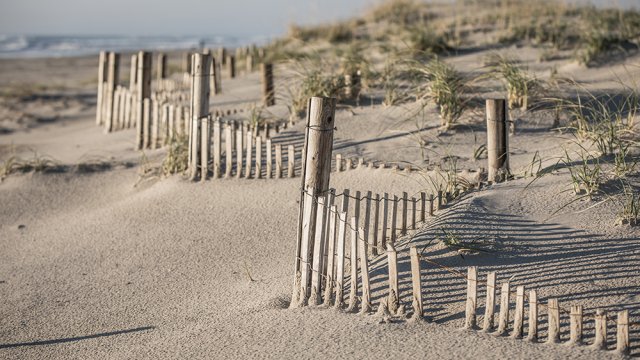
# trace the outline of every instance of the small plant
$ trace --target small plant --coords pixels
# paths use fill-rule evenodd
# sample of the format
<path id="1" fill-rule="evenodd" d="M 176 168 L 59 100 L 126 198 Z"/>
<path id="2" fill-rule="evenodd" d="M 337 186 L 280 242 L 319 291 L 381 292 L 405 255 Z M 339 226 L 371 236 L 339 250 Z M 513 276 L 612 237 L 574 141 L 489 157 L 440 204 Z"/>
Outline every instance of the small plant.
<path id="1" fill-rule="evenodd" d="M 30 159 L 24 159 L 14 155 L 0 163 L 0 181 L 4 180 L 8 175 L 20 172 L 20 173 L 37 172 L 43 172 L 63 168 L 58 163 L 49 157 L 40 155 L 34 151 L 33 157 Z"/>
<path id="2" fill-rule="evenodd" d="M 599 190 L 602 180 L 602 168 L 599 160 L 600 159 L 584 151 L 584 148 L 579 154 L 581 158 L 575 166 L 566 149 L 565 150 L 565 157 L 563 160 L 564 165 L 568 168 L 570 173 L 574 192 L 578 195 L 585 193 L 590 198 Z"/>
<path id="3" fill-rule="evenodd" d="M 463 97 L 468 92 L 468 80 L 452 66 L 445 63 L 436 58 L 425 65 L 418 66 L 416 70 L 429 82 L 426 89 L 426 96 L 431 97 L 439 109 L 441 120 L 441 124 L 444 129 L 448 129 L 460 118 L 464 111 L 468 100 Z"/>
<path id="4" fill-rule="evenodd" d="M 187 170 L 188 164 L 188 137 L 184 135 L 179 135 L 171 139 L 166 156 L 162 164 L 162 174 L 166 176 L 174 174 L 183 173 Z"/>
<path id="5" fill-rule="evenodd" d="M 264 123 L 265 119 L 262 114 L 263 114 L 264 108 L 263 106 L 257 106 L 253 104 L 250 109 L 249 114 L 249 123 L 252 129 L 257 129 Z"/>
<path id="6" fill-rule="evenodd" d="M 489 59 L 491 64 L 490 69 L 495 76 L 501 79 L 507 88 L 508 98 L 508 104 L 510 109 L 519 108 L 523 110 L 527 110 L 530 96 L 539 88 L 540 82 L 528 73 L 527 70 L 519 66 L 517 60 L 496 54 Z"/>
<path id="7" fill-rule="evenodd" d="M 437 33 L 428 27 L 420 27 L 414 28 L 409 31 L 409 44 L 414 55 L 430 55 L 446 53 L 452 50 L 452 48 L 448 43 L 445 35 Z"/>
<path id="8" fill-rule="evenodd" d="M 483 144 L 474 149 L 473 153 L 473 157 L 472 155 L 474 161 L 477 161 L 481 159 L 486 158 L 487 150 L 486 144 Z"/>
<path id="9" fill-rule="evenodd" d="M 638 220 L 640 217 L 640 197 L 638 193 L 633 191 L 630 186 L 625 186 L 624 191 L 622 195 L 622 208 L 618 215 L 618 219 L 619 223 L 624 224 L 628 224 L 634 226 L 638 224 Z"/>

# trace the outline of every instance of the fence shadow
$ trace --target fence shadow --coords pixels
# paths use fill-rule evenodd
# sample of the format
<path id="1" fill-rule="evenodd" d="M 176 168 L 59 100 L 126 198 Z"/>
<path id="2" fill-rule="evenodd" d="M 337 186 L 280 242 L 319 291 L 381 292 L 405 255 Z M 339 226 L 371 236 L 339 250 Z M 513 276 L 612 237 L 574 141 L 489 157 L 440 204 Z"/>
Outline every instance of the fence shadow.
<path id="1" fill-rule="evenodd" d="M 81 336 L 62 338 L 45 340 L 41 340 L 29 342 L 16 343 L 6 344 L 0 344 L 0 349 L 33 346 L 52 345 L 98 338 L 139 332 L 147 331 L 155 329 L 155 326 L 145 326 L 136 328 L 99 333 Z"/>

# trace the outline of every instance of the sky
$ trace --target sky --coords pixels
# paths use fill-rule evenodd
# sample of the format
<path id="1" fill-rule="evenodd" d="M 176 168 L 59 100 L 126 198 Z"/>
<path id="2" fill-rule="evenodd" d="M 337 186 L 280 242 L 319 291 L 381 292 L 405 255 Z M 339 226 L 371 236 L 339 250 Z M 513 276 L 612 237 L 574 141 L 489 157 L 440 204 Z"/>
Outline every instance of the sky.
<path id="1" fill-rule="evenodd" d="M 358 14 L 369 5 L 378 2 L 374 0 L 169 0 L 102 0 L 0 0 L 0 34 L 51 35 L 133 35 L 137 36 L 188 35 L 278 35 L 284 33 L 290 23 L 309 24 L 350 17 Z"/>
<path id="2" fill-rule="evenodd" d="M 100 0 L 0 0 L 0 34 L 11 35 L 92 35 L 175 36 L 190 35 L 273 36 L 283 34 L 291 23 L 304 24 L 312 24 L 344 18 L 360 14 L 364 9 L 382 0 Z M 629 7 L 640 4 L 640 0 L 590 0 L 597 2 Z"/>

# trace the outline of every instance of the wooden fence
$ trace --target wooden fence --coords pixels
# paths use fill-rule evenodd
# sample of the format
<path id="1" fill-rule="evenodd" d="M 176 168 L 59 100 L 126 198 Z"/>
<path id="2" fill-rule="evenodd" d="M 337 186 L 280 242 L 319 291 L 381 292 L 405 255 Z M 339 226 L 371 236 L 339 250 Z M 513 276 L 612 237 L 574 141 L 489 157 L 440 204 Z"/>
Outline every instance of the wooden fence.
<path id="1" fill-rule="evenodd" d="M 444 200 L 449 197 L 441 192 L 436 196 L 422 192 L 410 197 L 406 192 L 401 195 L 374 194 L 369 190 L 363 197 L 361 190 L 354 193 L 348 189 L 337 195 L 332 188 L 327 194 L 317 197 L 318 210 L 312 252 L 313 256 L 309 261 L 302 256 L 299 260 L 310 272 L 308 293 L 303 285 L 302 273 L 298 274 L 298 295 L 292 299 L 292 307 L 310 305 L 332 306 L 350 312 L 371 313 L 373 309 L 370 279 L 372 262 L 385 255 L 387 262 L 388 285 L 387 295 L 380 300 L 376 312 L 384 318 L 399 317 L 412 320 L 423 319 L 425 312 L 422 280 L 425 274 L 420 263 L 426 263 L 464 279 L 467 284 L 466 299 L 459 299 L 465 310 L 464 328 L 540 342 L 539 328 L 547 321 L 546 343 L 560 343 L 561 325 L 561 316 L 568 315 L 570 333 L 567 345 L 581 345 L 586 343 L 583 333 L 585 321 L 593 321 L 595 332 L 590 345 L 596 349 L 609 349 L 607 344 L 608 330 L 607 324 L 611 319 L 605 310 L 597 309 L 588 314 L 581 305 L 574 305 L 567 309 L 560 306 L 558 298 L 549 298 L 545 303 L 534 289 L 525 294 L 525 287 L 513 284 L 508 280 L 498 284 L 496 271 L 486 274 L 485 307 L 482 326 L 477 323 L 479 273 L 477 266 L 469 267 L 466 275 L 429 259 L 415 246 L 408 247 L 411 270 L 411 310 L 407 310 L 403 303 L 399 283 L 397 243 L 399 238 L 418 228 L 444 206 Z M 629 326 L 629 310 L 621 310 L 615 316 L 616 340 L 615 350 L 626 355 L 630 349 Z M 312 194 L 304 192 L 305 201 L 314 201 Z M 540 318 L 541 310 L 546 310 L 546 317 Z M 500 290 L 498 303 L 496 298 L 498 285 Z M 528 303 L 528 316 L 524 311 Z M 528 326 L 525 332 L 525 318 Z"/>

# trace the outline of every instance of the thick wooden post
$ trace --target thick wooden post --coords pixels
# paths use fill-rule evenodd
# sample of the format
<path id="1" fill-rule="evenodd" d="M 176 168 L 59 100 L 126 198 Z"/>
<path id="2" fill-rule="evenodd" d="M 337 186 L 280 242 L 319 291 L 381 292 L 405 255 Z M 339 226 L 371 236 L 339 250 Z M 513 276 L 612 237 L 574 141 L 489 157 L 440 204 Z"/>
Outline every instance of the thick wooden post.
<path id="1" fill-rule="evenodd" d="M 607 349 L 607 312 L 601 309 L 597 309 L 595 316 L 595 336 L 593 345 L 593 348 L 605 350 Z"/>
<path id="2" fill-rule="evenodd" d="M 527 339 L 533 342 L 537 342 L 538 338 L 538 305 L 537 294 L 536 290 L 531 290 L 529 296 L 529 314 L 528 325 L 529 323 Z"/>
<path id="3" fill-rule="evenodd" d="M 165 54 L 161 53 L 159 53 L 157 59 L 157 65 L 156 75 L 158 83 L 162 83 L 160 82 L 167 77 L 167 58 Z"/>
<path id="4" fill-rule="evenodd" d="M 466 310 L 466 314 L 465 329 L 472 329 L 476 327 L 476 320 L 477 298 L 477 267 L 473 266 L 468 268 L 467 281 L 467 293 Z"/>
<path id="5" fill-rule="evenodd" d="M 583 331 L 583 307 L 580 305 L 571 306 L 570 313 L 570 337 L 569 344 L 574 345 L 578 345 L 582 343 Z"/>
<path id="6" fill-rule="evenodd" d="M 388 243 L 387 246 L 388 275 L 389 279 L 389 291 L 387 303 L 388 308 L 391 313 L 394 314 L 397 312 L 399 305 L 399 293 L 398 276 L 397 255 L 397 251 L 392 243 Z"/>
<path id="7" fill-rule="evenodd" d="M 486 99 L 487 138 L 488 172 L 488 181 L 493 182 L 500 182 L 506 180 L 509 175 L 509 157 L 508 153 L 509 149 L 508 140 L 507 112 L 506 101 L 503 99 Z"/>
<path id="8" fill-rule="evenodd" d="M 496 288 L 496 272 L 492 272 L 487 275 L 487 283 L 485 312 L 483 326 L 483 330 L 487 332 L 492 331 L 494 327 L 495 302 Z"/>
<path id="9" fill-rule="evenodd" d="M 510 286 L 509 282 L 502 283 L 501 292 L 501 299 L 499 315 L 498 327 L 497 334 L 499 335 L 503 335 L 507 332 L 509 317 L 510 290 Z"/>
<path id="10" fill-rule="evenodd" d="M 524 315 L 524 286 L 518 286 L 516 289 L 516 305 L 514 317 L 514 325 L 512 335 L 512 337 L 517 338 L 521 338 L 523 333 Z"/>
<path id="11" fill-rule="evenodd" d="M 144 111 L 143 104 L 145 99 L 149 99 L 151 95 L 151 70 L 152 62 L 151 53 L 142 51 L 138 53 L 137 65 L 138 67 L 137 71 L 136 90 L 137 109 L 135 118 L 136 122 L 136 149 L 141 150 L 143 147 L 145 134 L 148 134 L 148 128 L 145 132 L 144 123 Z"/>
<path id="12" fill-rule="evenodd" d="M 416 246 L 412 246 L 410 249 L 410 257 L 411 265 L 412 283 L 413 295 L 412 304 L 414 313 L 413 315 L 413 319 L 419 319 L 423 317 L 423 301 L 422 297 L 421 274 L 420 257 Z"/>
<path id="13" fill-rule="evenodd" d="M 548 334 L 547 343 L 558 343 L 560 339 L 560 320 L 558 300 L 554 298 L 548 300 L 547 309 L 548 307 Z"/>
<path id="14" fill-rule="evenodd" d="M 261 63 L 262 79 L 263 102 L 266 107 L 275 105 L 275 96 L 273 76 L 273 65 L 269 63 Z"/>
<path id="15" fill-rule="evenodd" d="M 336 278 L 336 287 L 335 306 L 338 308 L 342 308 L 344 301 L 344 269 L 345 249 L 345 245 L 347 221 L 347 214 L 345 211 L 341 211 L 338 218 L 339 224 L 337 242 L 337 246 Z"/>
<path id="16" fill-rule="evenodd" d="M 210 65 L 210 54 L 205 54 L 195 53 L 192 58 L 192 83 L 191 91 L 192 95 L 190 111 L 192 117 L 190 121 L 192 125 L 190 131 L 190 148 L 191 150 L 189 166 L 190 176 L 191 180 L 195 180 L 198 172 L 198 165 L 200 161 L 199 144 L 201 137 L 201 123 L 203 118 L 208 118 L 209 114 L 209 79 L 206 75 Z M 201 177 L 206 177 L 206 168 L 203 168 Z M 204 143 L 201 148 L 204 148 Z"/>
<path id="17" fill-rule="evenodd" d="M 98 86 L 97 95 L 96 118 L 96 125 L 100 126 L 103 122 L 102 116 L 103 112 L 103 103 L 105 86 L 105 82 L 108 76 L 107 71 L 108 65 L 107 67 L 108 59 L 106 51 L 101 51 L 99 55 L 98 74 Z"/>
<path id="18" fill-rule="evenodd" d="M 324 194 L 328 189 L 329 185 L 332 145 L 333 147 L 333 133 L 335 114 L 336 98 L 329 98 L 314 97 L 310 99 L 308 109 L 307 129 L 305 137 L 305 149 L 303 153 L 306 158 L 304 162 L 302 184 L 303 192 L 312 194 L 313 198 L 301 197 L 299 222 L 295 261 L 295 279 L 299 278 L 298 273 L 302 272 L 300 277 L 303 296 L 308 296 L 309 279 L 310 275 L 306 265 L 310 263 L 313 247 L 311 235 L 315 233 L 316 225 L 315 221 L 317 210 L 317 196 Z"/>
<path id="19" fill-rule="evenodd" d="M 112 52 L 110 52 L 108 56 L 107 84 L 106 87 L 106 108 L 105 131 L 110 132 L 113 130 L 115 114 L 114 103 L 115 91 L 119 81 L 119 72 L 120 54 Z"/>
<path id="20" fill-rule="evenodd" d="M 235 61 L 236 60 L 234 55 L 229 55 L 227 58 L 227 62 L 229 77 L 233 79 L 233 77 L 234 79 L 236 74 Z"/>
<path id="21" fill-rule="evenodd" d="M 630 349 L 629 328 L 629 319 L 628 310 L 624 310 L 617 313 L 617 332 L 616 336 L 617 338 L 616 345 L 616 351 L 623 354 L 628 354 Z"/>

